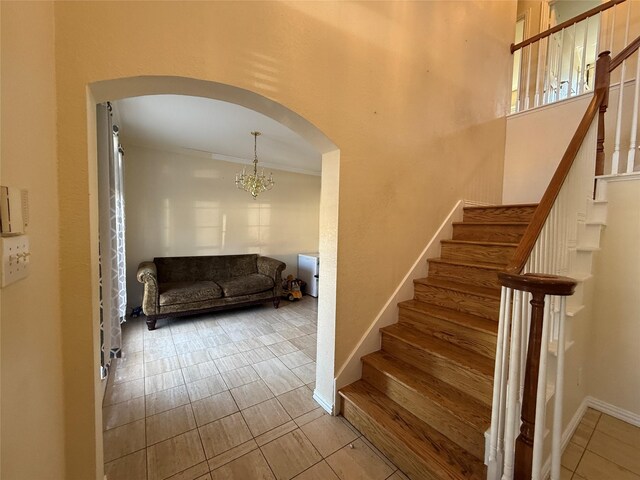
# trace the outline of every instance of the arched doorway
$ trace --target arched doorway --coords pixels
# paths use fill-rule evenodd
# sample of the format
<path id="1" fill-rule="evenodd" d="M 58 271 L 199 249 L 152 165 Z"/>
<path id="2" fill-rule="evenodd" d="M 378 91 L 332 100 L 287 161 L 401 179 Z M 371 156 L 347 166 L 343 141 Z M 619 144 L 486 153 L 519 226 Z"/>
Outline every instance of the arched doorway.
<path id="1" fill-rule="evenodd" d="M 96 132 L 95 106 L 99 103 L 131 97 L 159 94 L 173 94 L 204 97 L 236 104 L 260 113 L 284 125 L 302 137 L 322 154 L 322 177 L 319 220 L 320 226 L 319 250 L 322 258 L 320 270 L 320 289 L 322 293 L 318 301 L 318 326 L 316 384 L 313 398 L 326 410 L 333 413 L 335 402 L 334 378 L 335 374 L 335 335 L 337 248 L 339 176 L 340 152 L 336 145 L 311 123 L 286 107 L 254 92 L 220 83 L 180 77 L 145 76 L 102 81 L 91 84 L 88 91 L 88 131 Z M 97 210 L 96 151 L 96 138 L 90 138 L 88 159 L 89 163 L 89 183 L 92 191 L 90 208 L 93 213 Z M 99 309 L 99 298 L 94 294 L 93 303 L 94 346 L 99 345 L 99 330 L 97 318 Z M 97 451 L 102 451 L 101 428 L 96 428 Z M 91 222 L 91 239 L 97 239 L 98 222 Z M 97 277 L 92 279 L 94 292 L 98 292 Z M 101 396 L 97 396 L 96 408 L 99 412 Z M 100 348 L 94 348 L 94 359 L 98 357 Z M 99 386 L 99 376 L 96 368 L 96 385 Z"/>

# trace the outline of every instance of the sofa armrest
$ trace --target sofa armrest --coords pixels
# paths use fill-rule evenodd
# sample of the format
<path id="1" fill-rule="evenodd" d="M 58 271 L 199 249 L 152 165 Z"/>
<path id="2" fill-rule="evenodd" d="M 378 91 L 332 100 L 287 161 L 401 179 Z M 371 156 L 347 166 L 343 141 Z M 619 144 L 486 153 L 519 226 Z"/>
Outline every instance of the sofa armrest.
<path id="1" fill-rule="evenodd" d="M 144 292 L 142 306 L 143 311 L 147 316 L 156 315 L 159 313 L 159 292 L 156 265 L 152 262 L 141 262 L 138 268 L 137 275 L 137 279 L 139 282 L 144 284 Z"/>
<path id="2" fill-rule="evenodd" d="M 271 277 L 274 281 L 275 285 L 274 290 L 274 295 L 279 297 L 282 293 L 282 271 L 286 268 L 286 264 L 284 262 L 268 257 L 261 256 L 257 258 L 257 263 L 258 273 Z"/>

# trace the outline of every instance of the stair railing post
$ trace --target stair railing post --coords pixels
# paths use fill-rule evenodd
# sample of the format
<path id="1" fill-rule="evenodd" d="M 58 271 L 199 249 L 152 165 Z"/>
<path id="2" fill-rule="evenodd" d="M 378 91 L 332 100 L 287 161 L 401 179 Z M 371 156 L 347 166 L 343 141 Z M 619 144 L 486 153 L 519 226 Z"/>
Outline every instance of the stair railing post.
<path id="1" fill-rule="evenodd" d="M 521 411 L 521 422 L 520 433 L 515 443 L 514 480 L 530 480 L 532 474 L 534 441 L 536 426 L 536 414 L 540 368 L 541 347 L 548 348 L 542 345 L 545 295 L 568 296 L 573 294 L 576 284 L 575 280 L 569 278 L 551 275 L 529 273 L 522 275 L 502 272 L 498 274 L 501 284 L 506 287 L 531 293 L 532 297 L 530 303 L 532 307 L 530 321 L 530 327 L 524 376 L 524 392 Z"/>
<path id="2" fill-rule="evenodd" d="M 541 342 L 544 311 L 544 291 L 532 292 L 531 307 L 531 322 L 528 342 L 523 401 L 522 405 L 520 433 L 516 440 L 514 469 L 515 479 L 524 479 L 531 476 L 533 461 L 533 449 L 535 430 L 535 420 L 537 392 L 537 380 L 539 375 Z"/>
<path id="3" fill-rule="evenodd" d="M 599 108 L 597 142 L 596 165 L 595 176 L 603 175 L 604 171 L 605 151 L 604 153 L 605 130 L 605 114 L 608 108 L 610 77 L 610 67 L 611 59 L 609 51 L 605 51 L 600 54 L 596 64 L 595 87 L 595 91 L 604 90 L 604 96 Z"/>

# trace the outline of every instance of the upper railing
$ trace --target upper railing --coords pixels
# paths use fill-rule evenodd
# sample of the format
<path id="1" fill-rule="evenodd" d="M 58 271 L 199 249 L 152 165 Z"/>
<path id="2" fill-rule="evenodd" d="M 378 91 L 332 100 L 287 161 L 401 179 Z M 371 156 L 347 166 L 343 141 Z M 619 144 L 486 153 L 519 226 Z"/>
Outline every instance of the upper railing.
<path id="1" fill-rule="evenodd" d="M 494 379 L 491 430 L 488 457 L 488 479 L 542 480 L 547 472 L 544 465 L 549 467 L 552 480 L 560 480 L 564 370 L 566 296 L 572 294 L 577 282 L 567 277 L 588 275 L 576 258 L 579 241 L 578 222 L 585 219 L 594 195 L 594 175 L 601 175 L 610 162 L 610 174 L 627 174 L 639 169 L 635 165 L 635 156 L 640 94 L 640 37 L 627 43 L 628 27 L 625 36 L 625 48 L 611 60 L 608 51 L 601 53 L 597 61 L 593 97 L 552 179 L 539 204 L 506 272 L 499 275 L 502 289 Z M 611 73 L 621 66 L 613 143 L 605 141 L 606 113 L 609 103 Z M 551 432 L 550 461 L 545 464 L 544 435 L 547 424 L 547 402 L 555 394 Z M 635 53 L 635 82 L 626 85 L 626 65 Z M 625 89 L 634 89 L 633 102 L 624 102 Z M 623 133 L 629 126 L 629 145 L 622 141 Z M 619 172 L 627 146 L 626 170 Z M 548 362 L 549 350 L 556 352 L 556 362 Z M 624 106 L 634 109 L 624 116 Z M 548 376 L 555 377 L 551 383 L 547 383 Z M 631 116 L 627 123 L 622 119 Z"/>
<path id="2" fill-rule="evenodd" d="M 513 53 L 520 49 L 532 44 L 538 41 L 562 30 L 568 27 L 574 26 L 574 25 L 611 8 L 620 3 L 624 2 L 626 0 L 611 0 L 595 7 L 587 11 L 538 34 L 531 37 L 516 44 L 511 44 L 511 53 Z"/>
<path id="3" fill-rule="evenodd" d="M 510 46 L 514 56 L 511 113 L 518 112 L 545 105 L 589 92 L 594 91 L 594 70 L 598 51 L 606 48 L 612 50 L 617 24 L 628 24 L 631 1 L 627 2 L 627 7 L 619 6 L 624 0 L 611 0 L 531 37 Z M 626 16 L 618 14 L 616 19 L 616 10 L 626 9 Z M 609 46 L 601 48 L 601 40 L 609 40 Z"/>

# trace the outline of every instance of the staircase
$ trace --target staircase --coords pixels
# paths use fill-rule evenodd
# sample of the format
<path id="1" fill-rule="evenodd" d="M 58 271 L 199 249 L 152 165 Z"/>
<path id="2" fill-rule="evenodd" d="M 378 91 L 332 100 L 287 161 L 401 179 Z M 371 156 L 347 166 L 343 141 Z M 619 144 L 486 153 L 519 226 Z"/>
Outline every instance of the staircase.
<path id="1" fill-rule="evenodd" d="M 510 260 L 537 205 L 512 206 L 468 207 L 464 209 L 463 222 L 453 224 L 453 239 L 441 242 L 441 258 L 429 259 L 429 277 L 414 281 L 415 299 L 399 303 L 399 323 L 381 329 L 383 349 L 363 357 L 362 379 L 340 390 L 343 415 L 412 479 L 485 479 L 484 453 L 485 447 L 484 433 L 490 425 L 493 378 L 500 299 L 500 288 L 497 275 Z"/>

